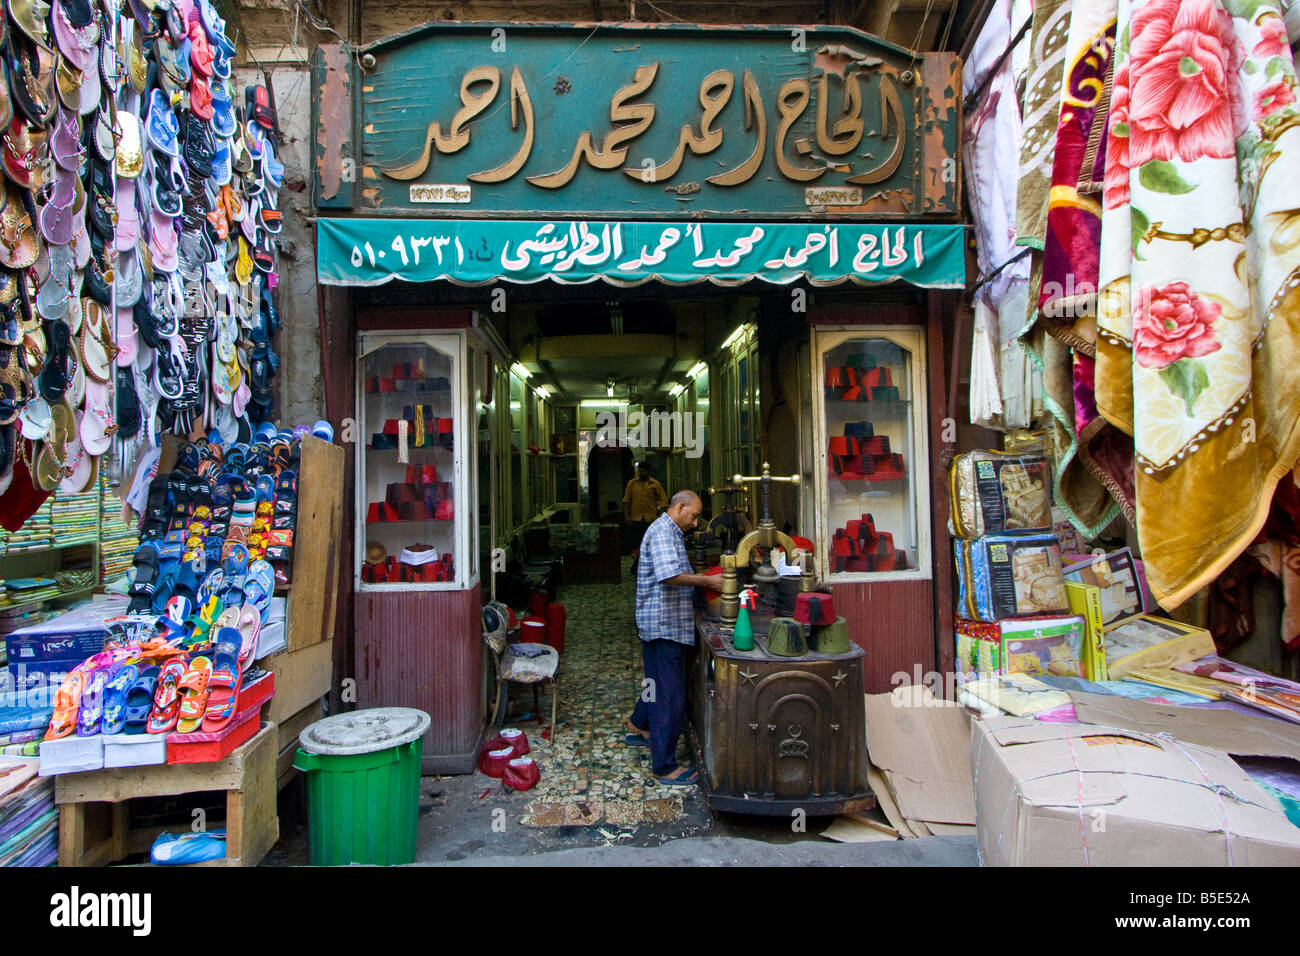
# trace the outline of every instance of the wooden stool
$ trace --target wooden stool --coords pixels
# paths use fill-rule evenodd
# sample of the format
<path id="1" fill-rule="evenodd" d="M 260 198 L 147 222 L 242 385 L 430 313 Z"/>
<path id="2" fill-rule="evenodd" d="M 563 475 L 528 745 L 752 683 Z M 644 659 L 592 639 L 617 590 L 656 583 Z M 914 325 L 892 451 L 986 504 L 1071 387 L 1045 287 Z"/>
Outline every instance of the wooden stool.
<path id="1" fill-rule="evenodd" d="M 59 806 L 59 866 L 96 866 L 116 862 L 131 854 L 148 851 L 157 835 L 168 827 L 129 828 L 129 801 L 136 798 L 178 795 L 206 791 L 226 791 L 227 857 L 192 866 L 256 866 L 280 837 L 276 803 L 276 725 L 267 721 L 256 735 L 219 762 L 119 768 L 59 775 L 56 781 L 55 801 Z"/>

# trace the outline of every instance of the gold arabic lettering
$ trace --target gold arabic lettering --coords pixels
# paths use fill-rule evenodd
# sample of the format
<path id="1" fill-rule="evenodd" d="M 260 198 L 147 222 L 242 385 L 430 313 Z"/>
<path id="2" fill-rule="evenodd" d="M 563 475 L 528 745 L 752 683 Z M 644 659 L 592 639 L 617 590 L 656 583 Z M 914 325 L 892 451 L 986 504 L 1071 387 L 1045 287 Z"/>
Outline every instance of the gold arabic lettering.
<path id="1" fill-rule="evenodd" d="M 707 178 L 708 182 L 718 186 L 730 187 L 742 184 L 750 179 L 757 171 L 761 165 L 765 152 L 767 133 L 767 121 L 762 97 L 757 83 L 750 70 L 746 69 L 743 74 L 742 85 L 745 113 L 745 130 L 749 131 L 756 121 L 757 131 L 754 149 L 746 160 L 732 170 Z"/>
<path id="2" fill-rule="evenodd" d="M 880 87 L 881 127 L 881 138 L 890 136 L 892 116 L 892 127 L 895 140 L 893 148 L 886 160 L 873 169 L 846 179 L 845 183 L 856 184 L 870 184 L 887 180 L 897 169 L 902 159 L 905 142 L 904 118 L 901 101 L 895 84 L 890 76 L 882 74 Z"/>
<path id="3" fill-rule="evenodd" d="M 466 126 L 490 105 L 500 87 L 500 72 L 496 67 L 484 66 L 469 70 L 462 79 L 460 94 L 462 107 L 455 115 L 448 131 L 444 134 L 437 120 L 429 124 L 422 153 L 419 159 L 409 165 L 389 170 L 382 170 L 383 174 L 390 178 L 404 181 L 418 178 L 426 171 L 430 163 L 432 146 L 444 154 L 456 153 L 469 144 L 470 134 Z M 487 92 L 475 93 L 472 87 L 485 82 L 488 86 Z"/>
<path id="4" fill-rule="evenodd" d="M 539 187 L 551 189 L 563 187 L 573 178 L 582 159 L 595 169 L 611 169 L 621 166 L 626 160 L 627 144 L 645 132 L 653 122 L 656 110 L 653 104 L 627 104 L 632 100 L 646 92 L 653 83 L 660 63 L 637 67 L 633 82 L 617 91 L 611 100 L 610 119 L 613 129 L 605 136 L 600 149 L 593 148 L 590 131 L 583 131 L 578 137 L 571 159 L 563 168 L 552 173 L 526 177 L 527 181 Z"/>
<path id="5" fill-rule="evenodd" d="M 824 72 L 818 81 L 816 116 L 816 135 L 818 147 L 827 154 L 837 156 L 852 152 L 860 142 L 864 128 L 861 116 L 861 96 L 859 75 L 852 71 L 844 81 L 844 116 L 835 123 L 833 129 L 828 133 L 826 128 L 829 92 L 828 75 Z"/>
<path id="6" fill-rule="evenodd" d="M 490 183 L 503 182 L 514 176 L 525 164 L 530 154 L 535 138 L 533 105 L 520 71 L 516 65 L 512 70 L 510 89 L 511 129 L 518 129 L 519 111 L 523 112 L 524 140 L 512 158 L 498 167 L 469 175 L 468 179 L 475 182 Z"/>
<path id="7" fill-rule="evenodd" d="M 653 167 L 625 167 L 623 171 L 628 176 L 643 182 L 652 183 L 664 181 L 673 177 L 681 167 L 687 148 L 695 155 L 706 155 L 719 147 L 723 140 L 723 131 L 712 127 L 719 114 L 729 101 L 734 88 L 734 74 L 725 70 L 718 70 L 708 75 L 702 80 L 699 90 L 699 99 L 702 109 L 700 124 L 700 133 L 697 137 L 689 124 L 682 125 L 677 147 L 673 156 L 665 164 L 657 164 Z"/>
<path id="8" fill-rule="evenodd" d="M 786 178 L 799 182 L 815 180 L 826 172 L 826 167 L 810 168 L 795 165 L 785 156 L 785 139 L 790 129 L 807 107 L 810 96 L 810 84 L 807 78 L 797 78 L 786 81 L 779 89 L 777 99 L 780 118 L 775 139 L 774 150 L 777 168 Z M 795 142 L 796 151 L 805 154 L 811 150 L 805 139 Z"/>

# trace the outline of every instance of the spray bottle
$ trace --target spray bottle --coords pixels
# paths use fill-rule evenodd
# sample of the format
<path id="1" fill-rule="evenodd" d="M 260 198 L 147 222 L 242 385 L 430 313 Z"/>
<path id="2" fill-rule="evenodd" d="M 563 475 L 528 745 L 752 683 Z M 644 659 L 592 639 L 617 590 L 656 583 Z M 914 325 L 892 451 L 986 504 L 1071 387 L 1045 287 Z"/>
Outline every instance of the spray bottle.
<path id="1" fill-rule="evenodd" d="M 733 646 L 735 650 L 740 651 L 752 650 L 754 646 L 754 634 L 748 611 L 756 607 L 757 592 L 751 589 L 744 589 L 739 596 L 737 618 L 733 633 Z"/>

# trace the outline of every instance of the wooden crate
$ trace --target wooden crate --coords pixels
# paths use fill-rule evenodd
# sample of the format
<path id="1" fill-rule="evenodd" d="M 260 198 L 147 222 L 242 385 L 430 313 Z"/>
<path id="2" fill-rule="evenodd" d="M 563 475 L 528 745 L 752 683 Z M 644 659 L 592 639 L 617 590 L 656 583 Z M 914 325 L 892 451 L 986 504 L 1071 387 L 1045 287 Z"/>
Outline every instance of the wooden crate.
<path id="1" fill-rule="evenodd" d="M 333 673 L 333 641 L 330 639 L 300 650 L 284 650 L 261 660 L 260 665 L 275 674 L 276 694 L 265 706 L 264 717 L 278 724 L 285 721 L 328 693 L 331 689 Z"/>
<path id="2" fill-rule="evenodd" d="M 309 435 L 302 438 L 296 525 L 294 539 L 292 582 L 287 590 L 287 649 L 294 651 L 316 644 L 333 635 L 339 581 L 340 549 L 345 547 L 342 502 L 345 457 L 343 448 Z"/>
<path id="3" fill-rule="evenodd" d="M 278 725 L 277 752 L 277 789 L 283 789 L 293 778 L 295 771 L 292 765 L 298 745 L 299 736 L 305 728 L 324 717 L 322 702 L 317 700 Z"/>
<path id="4" fill-rule="evenodd" d="M 280 837 L 276 801 L 276 759 L 277 727 L 268 722 L 254 737 L 221 761 L 204 764 L 164 765 L 103 770 L 60 775 L 56 780 L 55 801 L 59 808 L 59 866 L 97 866 L 115 862 L 131 854 L 147 851 L 164 827 L 129 829 L 129 800 L 145 797 L 171 796 L 208 791 L 226 791 L 227 858 L 194 865 L 209 866 L 256 866 Z"/>

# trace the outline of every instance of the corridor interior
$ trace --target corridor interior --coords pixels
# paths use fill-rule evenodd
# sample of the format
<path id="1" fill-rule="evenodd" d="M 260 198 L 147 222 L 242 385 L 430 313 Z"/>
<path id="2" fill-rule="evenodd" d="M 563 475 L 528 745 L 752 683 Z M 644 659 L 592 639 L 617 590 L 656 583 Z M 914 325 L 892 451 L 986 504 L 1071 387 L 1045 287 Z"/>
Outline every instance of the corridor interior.
<path id="1" fill-rule="evenodd" d="M 567 615 L 566 638 L 559 675 L 556 725 L 545 739 L 551 711 L 548 688 L 539 691 L 540 707 L 534 712 L 532 692 L 524 685 L 511 685 L 509 708 L 503 724 L 525 730 L 541 772 L 540 782 L 528 793 L 522 823 L 536 827 L 605 824 L 620 826 L 671 822 L 683 814 L 683 791 L 660 786 L 651 773 L 648 748 L 626 746 L 624 724 L 633 707 L 642 677 L 641 654 L 634 621 L 635 580 L 630 557 L 624 556 L 621 583 L 580 583 L 563 585 L 553 599 L 565 605 Z M 679 761 L 693 762 L 685 736 L 679 744 Z M 496 786 L 498 782 L 479 773 L 485 785 Z"/>

